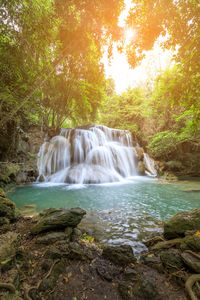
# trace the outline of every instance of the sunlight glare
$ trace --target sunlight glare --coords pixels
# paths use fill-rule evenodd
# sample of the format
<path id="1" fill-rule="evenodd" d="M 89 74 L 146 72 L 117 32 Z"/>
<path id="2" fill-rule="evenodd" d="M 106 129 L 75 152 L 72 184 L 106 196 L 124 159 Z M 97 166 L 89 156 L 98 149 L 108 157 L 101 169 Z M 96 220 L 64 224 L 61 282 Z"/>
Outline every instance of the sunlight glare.
<path id="1" fill-rule="evenodd" d="M 125 45 L 129 44 L 131 42 L 136 39 L 137 33 L 136 34 L 136 29 L 132 28 L 128 28 L 126 29 L 125 30 L 125 34 L 124 32 L 125 38 Z"/>

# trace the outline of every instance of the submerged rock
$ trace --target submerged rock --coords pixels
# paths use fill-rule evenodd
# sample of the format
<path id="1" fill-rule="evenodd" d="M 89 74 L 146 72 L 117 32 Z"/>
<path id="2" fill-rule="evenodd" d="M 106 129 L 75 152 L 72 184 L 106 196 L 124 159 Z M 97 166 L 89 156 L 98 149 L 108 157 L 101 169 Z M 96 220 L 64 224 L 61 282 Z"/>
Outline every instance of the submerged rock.
<path id="1" fill-rule="evenodd" d="M 108 246 L 104 247 L 103 252 L 103 256 L 109 259 L 114 263 L 120 265 L 126 265 L 130 263 L 132 263 L 136 261 L 136 259 L 134 256 L 133 251 L 130 245 L 125 245 L 121 246 Z"/>
<path id="2" fill-rule="evenodd" d="M 176 214 L 168 221 L 164 224 L 164 237 L 168 239 L 175 238 L 178 236 L 184 236 L 187 230 L 193 230 L 200 231 L 200 208 L 189 211 L 186 211 L 180 212 Z"/>
<path id="3" fill-rule="evenodd" d="M 45 210 L 44 211 L 40 213 L 38 222 L 32 227 L 31 232 L 33 234 L 37 234 L 41 232 L 65 228 L 68 227 L 76 227 L 80 222 L 83 217 L 86 213 L 86 211 L 80 208 L 64 209 L 58 209 L 53 208 Z"/>

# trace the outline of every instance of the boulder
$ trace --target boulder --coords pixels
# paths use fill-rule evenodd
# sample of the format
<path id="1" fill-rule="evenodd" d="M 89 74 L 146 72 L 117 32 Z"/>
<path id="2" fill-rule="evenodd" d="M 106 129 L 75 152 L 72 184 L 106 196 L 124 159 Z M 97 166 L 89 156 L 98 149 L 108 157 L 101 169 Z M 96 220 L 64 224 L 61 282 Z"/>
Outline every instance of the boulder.
<path id="1" fill-rule="evenodd" d="M 144 155 L 144 153 L 143 148 L 139 147 L 135 147 L 135 148 L 139 161 L 143 161 Z"/>
<path id="2" fill-rule="evenodd" d="M 53 208 L 45 210 L 39 214 L 38 222 L 32 227 L 31 232 L 33 234 L 37 234 L 41 232 L 48 231 L 50 231 L 64 228 L 69 227 L 75 227 L 79 224 L 83 217 L 86 213 L 86 211 L 80 208 L 64 209 L 66 208 L 58 209 Z"/>
<path id="3" fill-rule="evenodd" d="M 144 274 L 143 277 L 140 278 L 135 286 L 134 293 L 136 296 L 137 297 L 141 297 L 138 299 L 156 299 L 156 298 L 158 295 L 158 289 L 155 278 L 153 276 L 152 278 L 147 275 Z"/>
<path id="4" fill-rule="evenodd" d="M 169 269 L 175 270 L 178 269 L 182 269 L 184 264 L 180 254 L 175 250 L 173 249 L 169 249 L 171 250 L 163 251 L 160 254 L 160 259 L 164 266 L 165 267 Z"/>
<path id="5" fill-rule="evenodd" d="M 68 257 L 71 259 L 80 260 L 85 260 L 89 259 L 90 260 L 94 259 L 94 256 L 92 250 L 89 248 L 84 246 L 77 242 L 71 242 L 69 245 L 69 253 Z"/>
<path id="6" fill-rule="evenodd" d="M 146 169 L 145 164 L 141 161 L 139 161 L 138 166 L 138 171 L 140 175 L 145 175 L 145 171 Z"/>
<path id="7" fill-rule="evenodd" d="M 0 238 L 0 263 L 4 262 L 9 259 L 9 260 L 13 258 L 15 256 L 17 249 L 18 244 L 19 234 L 18 234 L 14 232 L 8 232 L 6 233 L 1 235 Z"/>
<path id="8" fill-rule="evenodd" d="M 103 256 L 107 258 L 113 262 L 114 263 L 120 265 L 126 265 L 130 263 L 134 263 L 136 261 L 136 257 L 135 259 L 132 248 L 130 245 L 125 245 L 121 246 L 107 246 L 103 248 Z"/>
<path id="9" fill-rule="evenodd" d="M 0 218 L 4 217 L 5 218 L 6 218 L 11 221 L 14 221 L 16 218 L 15 204 L 11 201 L 9 199 L 5 198 L 5 195 L 2 196 L 4 197 L 0 196 Z"/>
<path id="10" fill-rule="evenodd" d="M 200 232 L 198 232 L 191 235 L 188 235 L 184 238 L 183 239 L 181 245 L 180 243 L 180 248 L 183 250 L 190 250 L 198 252 L 200 251 Z"/>
<path id="11" fill-rule="evenodd" d="M 168 221 L 164 224 L 164 237 L 168 239 L 176 238 L 176 237 L 180 236 L 184 236 L 187 230 L 193 230 L 200 231 L 200 208 L 198 208 L 193 210 L 180 212 L 176 214 Z"/>
<path id="12" fill-rule="evenodd" d="M 195 255 L 195 252 L 194 254 L 191 252 L 183 252 L 181 255 L 182 258 L 184 262 L 189 268 L 191 270 L 197 273 L 200 273 L 200 255 L 199 257 Z"/>
<path id="13" fill-rule="evenodd" d="M 52 232 L 50 233 L 49 233 L 41 237 L 38 237 L 36 241 L 36 244 L 44 244 L 48 245 L 60 240 L 65 240 L 67 237 L 65 233 L 63 232 Z"/>

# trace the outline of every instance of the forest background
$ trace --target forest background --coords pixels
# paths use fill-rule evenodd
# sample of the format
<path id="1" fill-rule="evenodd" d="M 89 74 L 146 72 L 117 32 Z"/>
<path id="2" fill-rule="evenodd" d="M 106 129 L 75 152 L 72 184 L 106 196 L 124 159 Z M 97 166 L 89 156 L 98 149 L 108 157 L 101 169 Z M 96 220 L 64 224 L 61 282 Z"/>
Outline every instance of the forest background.
<path id="1" fill-rule="evenodd" d="M 61 0 L 13 0 L 9 1 L 1 0 L 0 13 L 0 137 L 1 144 L 0 149 L 1 162 L 14 155 L 19 135 L 27 138 L 27 132 L 30 127 L 39 126 L 44 130 L 52 128 L 56 131 L 61 127 L 69 127 L 92 123 L 97 123 L 116 128 L 129 129 L 139 142 L 155 159 L 173 161 L 170 168 L 181 169 L 184 159 L 196 162 L 196 157 L 192 157 L 192 149 L 199 145 L 200 129 L 200 5 L 198 0 L 173 1 L 159 0 L 134 0 L 132 8 L 127 19 L 127 26 L 132 27 L 137 31 L 137 38 L 128 45 L 123 44 L 123 31 L 118 24 L 118 18 L 125 6 L 122 0 L 86 0 L 82 1 L 74 0 L 67 1 Z M 161 47 L 174 51 L 173 64 L 171 68 L 159 73 L 155 80 L 149 79 L 145 85 L 130 89 L 120 95 L 116 94 L 113 79 L 106 79 L 102 59 L 105 47 L 107 45 L 109 56 L 112 57 L 113 42 L 118 42 L 118 49 L 126 54 L 128 61 L 133 68 L 140 64 L 145 55 L 145 51 L 151 50 L 155 42 L 161 36 L 167 36 Z M 176 156 L 178 152 L 185 144 L 189 145 L 188 158 Z"/>

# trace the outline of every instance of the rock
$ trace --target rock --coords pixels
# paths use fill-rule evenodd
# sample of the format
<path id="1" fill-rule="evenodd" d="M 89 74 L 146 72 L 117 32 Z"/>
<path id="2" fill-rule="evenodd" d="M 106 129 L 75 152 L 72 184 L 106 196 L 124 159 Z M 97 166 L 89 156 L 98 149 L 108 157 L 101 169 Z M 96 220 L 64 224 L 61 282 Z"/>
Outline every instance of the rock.
<path id="1" fill-rule="evenodd" d="M 12 221 L 16 220 L 16 213 L 15 208 L 16 208 L 14 203 L 8 199 L 3 196 L 2 198 L 0 195 L 0 218 L 3 217 L 7 218 L 8 220 Z"/>
<path id="2" fill-rule="evenodd" d="M 130 283 L 124 282 L 120 282 L 118 286 L 118 289 L 121 296 L 123 300 L 127 300 L 132 299 L 132 287 L 128 284 Z"/>
<path id="3" fill-rule="evenodd" d="M 26 182 L 27 180 L 27 174 L 26 173 L 22 171 L 23 172 L 19 172 L 16 177 L 16 182 L 18 185 Z"/>
<path id="4" fill-rule="evenodd" d="M 142 278 L 141 277 L 135 286 L 134 291 L 134 293 L 135 295 L 141 297 L 141 299 L 155 299 L 158 293 L 156 283 L 154 279 L 146 275 L 143 275 Z"/>
<path id="5" fill-rule="evenodd" d="M 71 237 L 72 241 L 75 241 L 79 239 L 82 235 L 82 233 L 80 229 L 76 228 L 74 228 L 73 231 L 73 233 Z"/>
<path id="6" fill-rule="evenodd" d="M 0 220 L 0 226 L 5 225 L 9 225 L 10 224 L 9 219 L 5 217 L 1 217 Z"/>
<path id="7" fill-rule="evenodd" d="M 91 260 L 95 257 L 94 256 L 91 250 L 88 248 L 76 242 L 71 242 L 69 245 L 69 252 L 70 250 L 68 257 L 71 259 L 81 260 L 85 260 L 87 259 Z"/>
<path id="8" fill-rule="evenodd" d="M 37 238 L 36 243 L 39 244 L 47 244 L 45 245 L 51 244 L 57 241 L 61 240 L 65 240 L 66 238 L 66 234 L 63 232 L 52 232 L 50 233 L 49 233 L 41 237 Z"/>
<path id="9" fill-rule="evenodd" d="M 138 171 L 140 175 L 145 175 L 145 171 L 146 169 L 145 164 L 141 161 L 139 161 L 138 166 Z"/>
<path id="10" fill-rule="evenodd" d="M 137 277 L 138 275 L 136 271 L 131 268 L 127 268 L 124 272 L 124 276 L 126 280 L 135 281 L 137 281 Z"/>
<path id="11" fill-rule="evenodd" d="M 95 261 L 95 267 L 97 272 L 100 276 L 102 278 L 108 281 L 112 281 L 116 276 L 118 277 L 120 273 L 120 271 L 118 267 L 113 264 L 108 264 L 107 261 L 100 259 L 102 260 L 99 260 Z"/>
<path id="12" fill-rule="evenodd" d="M 44 175 L 41 174 L 38 179 L 39 182 L 44 182 L 45 180 Z"/>
<path id="13" fill-rule="evenodd" d="M 44 271 L 48 272 L 46 271 L 49 271 L 51 266 L 53 262 L 52 259 L 47 259 L 49 258 L 45 259 L 41 262 L 41 267 Z"/>
<path id="14" fill-rule="evenodd" d="M 135 148 L 139 161 L 143 161 L 144 155 L 143 148 L 139 147 L 135 147 Z"/>
<path id="15" fill-rule="evenodd" d="M 160 259 L 164 266 L 165 267 L 169 268 L 167 269 L 173 269 L 171 270 L 178 269 L 182 269 L 184 265 L 181 256 L 176 250 L 172 249 L 171 250 L 163 251 L 160 254 Z"/>
<path id="16" fill-rule="evenodd" d="M 134 256 L 133 251 L 130 245 L 125 245 L 121 246 L 107 246 L 103 248 L 103 252 L 102 255 L 110 260 L 114 263 L 120 265 L 128 265 L 126 264 L 132 263 L 136 261 L 136 259 Z"/>
<path id="17" fill-rule="evenodd" d="M 5 193 L 3 189 L 1 187 L 0 190 L 0 197 L 6 198 L 5 197 Z"/>
<path id="18" fill-rule="evenodd" d="M 163 266 L 161 262 L 160 257 L 155 255 L 156 254 L 149 254 L 140 258 L 142 259 L 144 264 L 158 271 L 158 272 L 162 272 L 163 270 Z"/>
<path id="19" fill-rule="evenodd" d="M 73 232 L 73 228 L 72 227 L 69 227 L 65 228 L 65 234 L 67 238 L 70 238 Z"/>
<path id="20" fill-rule="evenodd" d="M 8 232 L 5 234 L 0 235 L 0 263 L 4 262 L 7 260 L 12 260 L 16 253 L 18 244 L 18 240 L 20 235 L 14 232 Z"/>
<path id="21" fill-rule="evenodd" d="M 184 262 L 189 268 L 191 270 L 197 273 L 200 273 L 200 255 L 199 258 L 198 258 L 190 252 L 191 253 L 185 252 L 184 251 L 181 255 L 182 258 Z"/>
<path id="22" fill-rule="evenodd" d="M 193 235 L 189 235 L 184 238 L 183 239 L 181 245 L 180 243 L 180 248 L 183 250 L 190 250 L 198 252 L 200 251 L 200 234 L 198 234 L 194 233 Z"/>
<path id="23" fill-rule="evenodd" d="M 1 295 L 1 300 L 22 300 L 24 299 L 15 294 L 12 294 L 8 293 L 10 294 L 6 294 L 2 296 Z"/>
<path id="24" fill-rule="evenodd" d="M 40 213 L 38 222 L 32 227 L 31 232 L 33 234 L 37 234 L 41 232 L 53 230 L 60 229 L 67 227 L 76 227 L 80 222 L 83 217 L 86 213 L 85 211 L 80 208 L 64 209 L 59 209 L 51 208 L 53 209 L 48 209 Z"/>
<path id="25" fill-rule="evenodd" d="M 164 237 L 168 239 L 176 238 L 176 237 L 180 236 L 184 236 L 186 231 L 189 230 L 193 230 L 200 231 L 200 208 L 198 208 L 193 210 L 180 212 L 176 214 L 168 221 L 164 224 Z"/>
<path id="26" fill-rule="evenodd" d="M 62 253 L 55 247 L 54 246 L 50 248 L 45 252 L 44 257 L 46 259 L 58 259 L 62 257 Z"/>

